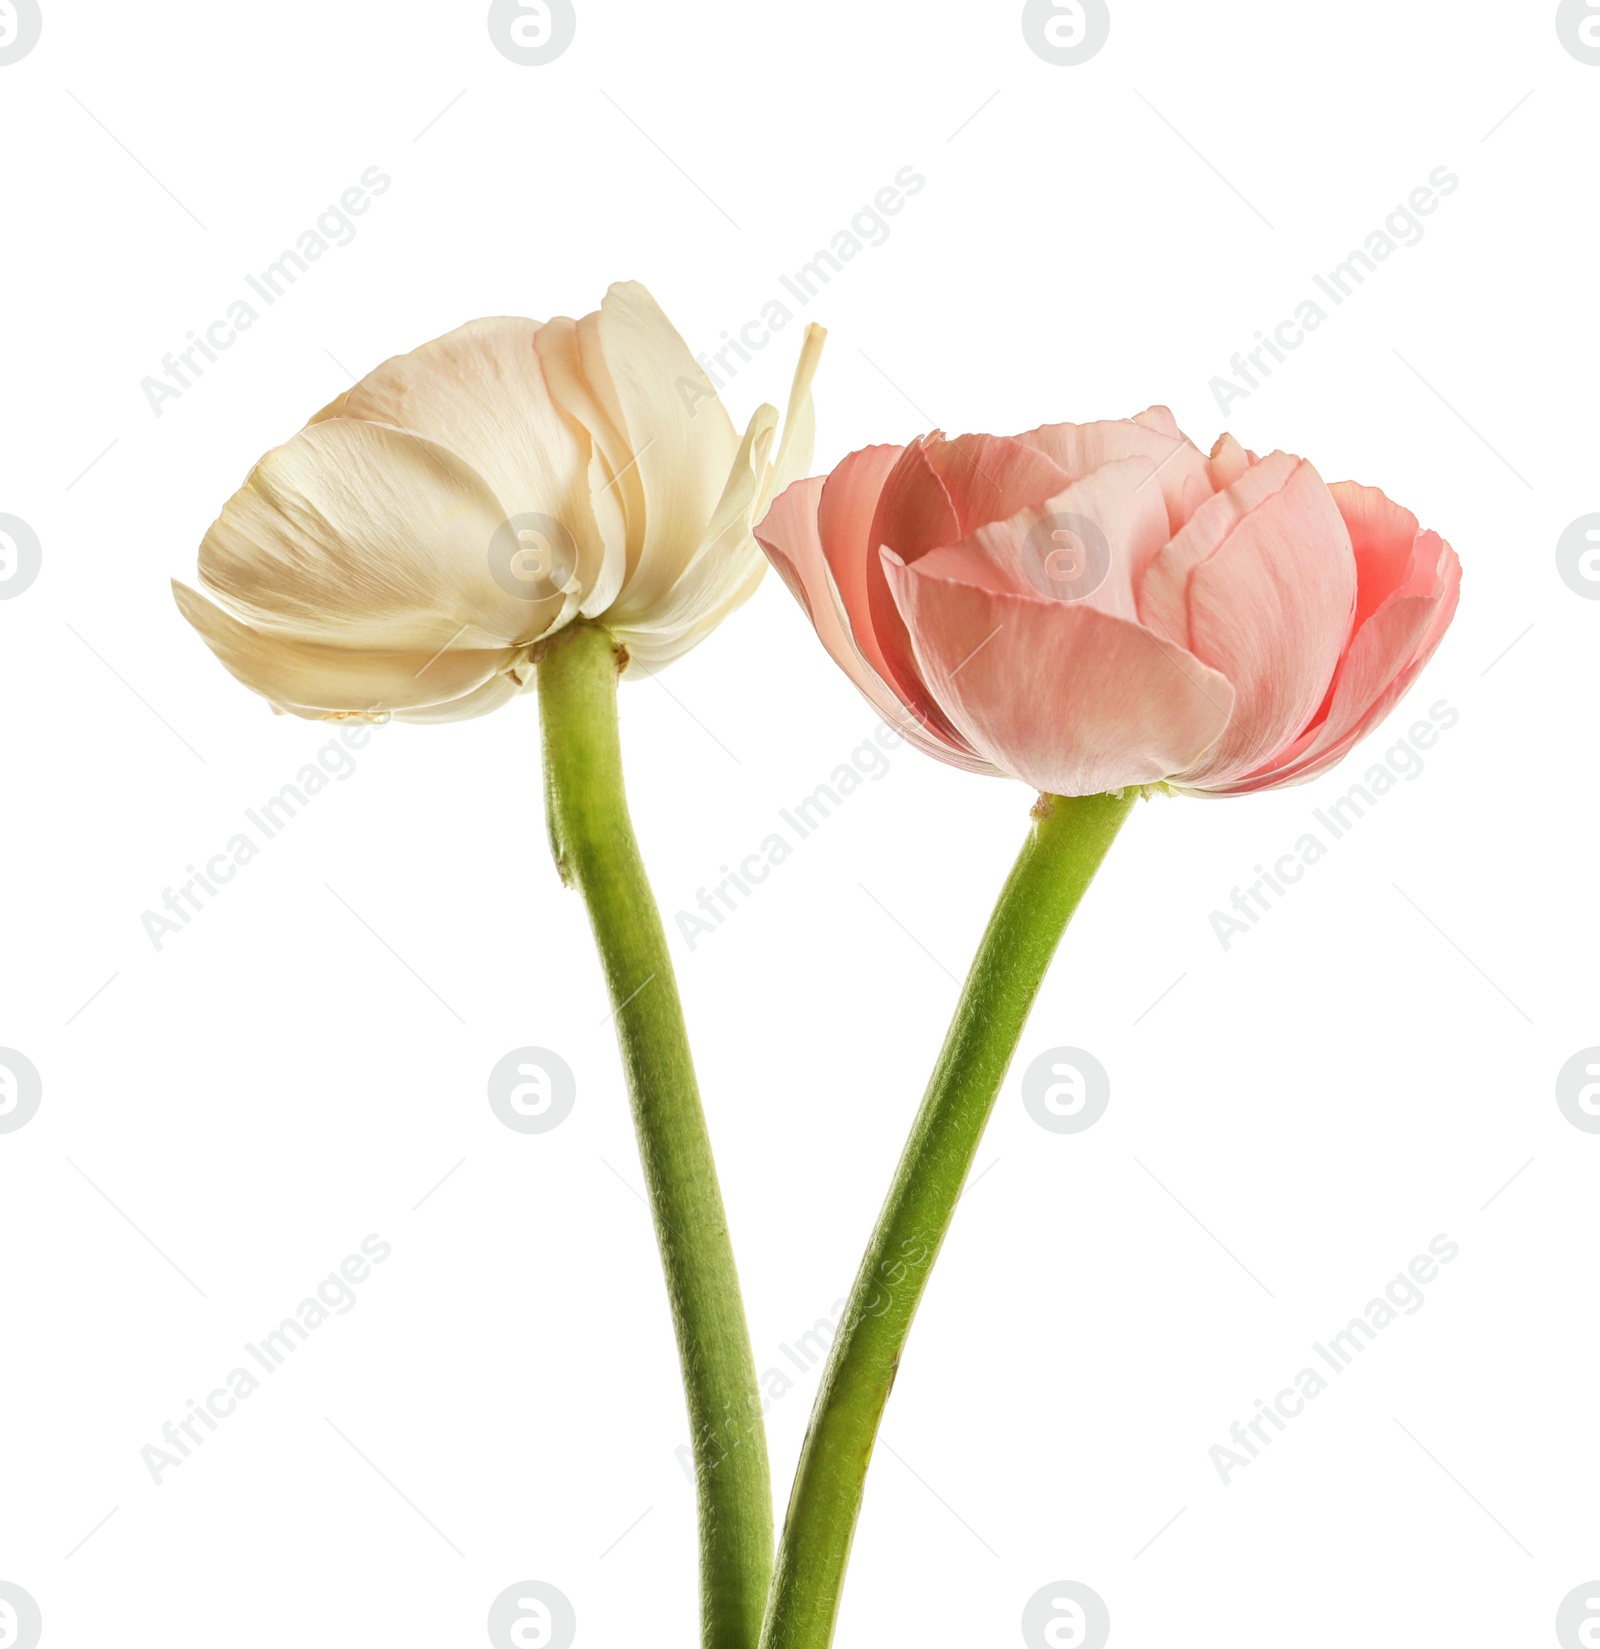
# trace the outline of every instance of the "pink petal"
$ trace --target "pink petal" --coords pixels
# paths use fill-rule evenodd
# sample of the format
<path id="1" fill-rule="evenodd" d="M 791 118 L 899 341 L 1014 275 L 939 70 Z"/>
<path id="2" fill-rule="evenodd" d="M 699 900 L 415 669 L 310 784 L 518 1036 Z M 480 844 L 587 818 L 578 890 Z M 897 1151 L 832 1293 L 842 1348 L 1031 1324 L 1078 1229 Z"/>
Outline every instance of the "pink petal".
<path id="1" fill-rule="evenodd" d="M 849 454 L 824 480 L 815 523 L 832 579 L 857 644 L 878 674 L 888 680 L 888 669 L 871 628 L 869 595 L 869 562 L 876 561 L 871 529 L 884 485 L 906 449 L 895 446 L 874 446 Z"/>
<path id="2" fill-rule="evenodd" d="M 1233 695 L 1227 680 L 1184 651 L 1133 623 L 1087 605 L 984 587 L 939 573 L 934 556 L 909 565 L 886 549 L 885 573 L 911 633 L 919 669 L 955 725 L 995 766 L 1049 794 L 1084 796 L 1151 782 L 1193 765 L 1227 725 Z"/>
<path id="3" fill-rule="evenodd" d="M 1209 496 L 1150 566 L 1137 592 L 1142 622 L 1188 646 L 1192 640 L 1189 631 L 1189 584 L 1196 570 L 1213 555 L 1226 538 L 1249 514 L 1286 486 L 1301 460 L 1279 451 L 1257 466 L 1248 466 L 1235 483 Z"/>
<path id="4" fill-rule="evenodd" d="M 830 477 L 815 477 L 793 484 L 780 495 L 755 531 L 757 540 L 810 619 L 825 648 L 883 720 L 923 751 L 970 771 L 994 771 L 973 755 L 964 740 L 947 738 L 924 726 L 914 709 L 904 705 L 866 656 L 854 633 L 851 615 L 824 547 L 831 536 L 837 552 L 847 549 L 852 520 L 860 517 L 863 498 L 870 521 L 870 499 L 877 495 L 872 472 L 883 467 L 883 454 L 892 462 L 899 449 L 878 448 L 851 455 Z M 857 591 L 861 591 L 865 583 L 856 569 Z"/>
<path id="5" fill-rule="evenodd" d="M 937 434 L 910 443 L 886 478 L 866 538 L 858 544 L 862 552 L 867 599 L 866 631 L 870 634 L 872 656 L 888 682 L 919 718 L 952 745 L 964 742 L 937 705 L 917 669 L 908 633 L 892 598 L 879 559 L 879 547 L 889 545 L 904 558 L 913 559 L 938 547 L 956 542 L 963 536 L 957 511 L 926 450 L 930 442 L 944 439 Z"/>
<path id="6" fill-rule="evenodd" d="M 1130 420 L 1114 420 L 1081 425 L 1065 424 L 1046 425 L 1016 437 L 1019 441 L 1048 455 L 1072 480 L 1082 479 L 1107 462 L 1135 456 L 1151 458 L 1157 468 L 1160 486 L 1168 511 L 1170 532 L 1175 533 L 1213 489 L 1204 457 L 1181 433 L 1167 408 L 1156 406 Z"/>
<path id="7" fill-rule="evenodd" d="M 1224 433 L 1216 442 L 1209 457 L 1207 465 L 1212 486 L 1219 491 L 1240 478 L 1256 459 L 1230 434 Z"/>
<path id="8" fill-rule="evenodd" d="M 1168 406 L 1156 404 L 1133 416 L 1133 422 L 1176 440 L 1186 441 L 1187 437 L 1183 435 L 1174 415 Z"/>
<path id="9" fill-rule="evenodd" d="M 938 547 L 956 542 L 963 536 L 956 508 L 926 451 L 930 443 L 944 439 L 936 432 L 931 436 L 918 438 L 906 446 L 886 477 L 878 497 L 867 541 L 874 561 L 877 549 L 886 543 L 908 561 Z M 869 560 L 867 577 L 869 590 L 875 580 Z"/>
<path id="10" fill-rule="evenodd" d="M 861 567 L 866 596 L 866 613 L 855 627 L 869 658 L 914 717 L 935 737 L 954 748 L 965 749 L 967 745 L 939 707 L 918 672 L 907 633 L 884 580 L 878 552 L 881 545 L 891 543 L 909 558 L 962 537 L 957 513 L 926 451 L 928 443 L 944 439 L 936 434 L 910 443 L 887 474 L 865 533 L 861 535 L 862 517 L 851 510 L 838 552 Z"/>
<path id="11" fill-rule="evenodd" d="M 1002 520 L 1061 491 L 1072 480 L 1047 455 L 1030 445 L 1004 436 L 964 435 L 950 441 L 930 437 L 922 448 L 929 466 L 938 477 L 956 515 L 962 537 L 990 523 Z"/>
<path id="12" fill-rule="evenodd" d="M 955 544 L 979 527 L 1005 517 L 1060 490 L 1067 480 L 1048 457 L 1021 443 L 1003 437 L 968 435 L 949 442 L 937 432 L 910 444 L 885 480 L 870 531 L 866 569 L 869 621 L 885 674 L 911 705 L 950 740 L 959 739 L 920 679 L 909 638 L 878 561 L 878 550 L 886 545 L 908 563 L 935 549 Z"/>
<path id="13" fill-rule="evenodd" d="M 1139 613 L 1145 623 L 1223 673 L 1237 691 L 1232 723 L 1198 767 L 1182 774 L 1180 782 L 1205 786 L 1253 770 L 1294 740 L 1317 714 L 1348 639 L 1356 590 L 1356 568 L 1347 532 L 1330 493 L 1310 464 L 1276 453 L 1209 500 L 1152 565 L 1139 592 Z"/>
<path id="14" fill-rule="evenodd" d="M 931 572 L 995 592 L 1042 596 L 1055 601 L 1080 602 L 1137 623 L 1134 591 L 1149 566 L 1167 542 L 1168 519 L 1159 486 L 1153 483 L 1153 464 L 1146 458 L 1131 458 L 1108 463 L 1040 504 L 979 528 L 958 545 L 930 552 L 916 563 Z"/>
<path id="15" fill-rule="evenodd" d="M 1350 482 L 1333 483 L 1329 489 L 1350 533 L 1358 570 L 1358 589 L 1355 623 L 1356 630 L 1416 572 L 1414 552 L 1421 529 L 1417 518 L 1377 489 Z"/>
<path id="16" fill-rule="evenodd" d="M 1455 552 L 1430 530 L 1416 535 L 1401 584 L 1360 627 L 1341 661 L 1323 712 L 1299 740 L 1254 772 L 1214 788 L 1231 794 L 1310 780 L 1337 763 L 1391 712 L 1438 647 L 1458 605 L 1461 571 Z"/>

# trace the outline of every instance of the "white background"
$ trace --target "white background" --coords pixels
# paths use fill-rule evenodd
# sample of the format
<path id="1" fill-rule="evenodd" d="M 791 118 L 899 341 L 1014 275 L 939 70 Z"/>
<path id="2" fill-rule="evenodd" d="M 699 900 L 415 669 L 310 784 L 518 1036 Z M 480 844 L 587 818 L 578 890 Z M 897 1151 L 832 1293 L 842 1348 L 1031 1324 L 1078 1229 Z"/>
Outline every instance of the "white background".
<path id="1" fill-rule="evenodd" d="M 6 770 L 0 1035 L 43 1073 L 39 1115 L 0 1141 L 0 1575 L 40 1600 L 47 1646 L 481 1643 L 490 1600 L 526 1578 L 561 1588 L 587 1645 L 694 1643 L 693 1509 L 675 1357 L 601 985 L 582 912 L 547 860 L 533 697 L 463 726 L 389 729 L 180 934 L 155 950 L 140 918 L 315 756 L 331 730 L 270 713 L 221 671 L 170 601 L 208 523 L 255 459 L 376 362 L 478 315 L 585 313 L 615 278 L 644 279 L 696 349 L 716 348 L 908 164 L 928 185 L 804 314 L 832 328 L 818 393 L 820 469 L 866 441 L 1121 415 L 1164 400 L 1203 446 L 1224 424 L 1209 384 L 1442 164 L 1461 187 L 1227 422 L 1245 442 L 1385 487 L 1455 544 L 1467 577 L 1460 616 L 1411 701 L 1347 766 L 1310 787 L 1224 803 L 1155 799 L 1132 818 L 1046 983 L 910 1345 L 874 1463 L 837 1643 L 1017 1643 L 1023 1603 L 1057 1579 L 1095 1588 L 1119 1645 L 1547 1644 L 1560 1599 L 1595 1576 L 1597 1138 L 1557 1110 L 1556 1071 L 1599 1037 L 1593 952 L 1597 606 L 1557 577 L 1557 536 L 1597 509 L 1594 173 L 1600 74 L 1561 49 L 1550 6 L 1116 2 L 1110 44 L 1086 66 L 1051 67 L 1027 48 L 1016 5 L 581 5 L 574 47 L 550 67 L 518 68 L 493 49 L 480 5 L 125 6 L 47 0 L 40 46 L 1 74 L 0 506 L 39 533 L 44 570 L 0 615 Z M 674 944 L 762 1369 L 844 1295 L 985 916 L 1024 831 L 1029 794 L 900 751 L 713 936 Z M 872 717 L 775 581 L 663 681 L 624 688 L 626 755 L 639 832 L 668 923 L 871 734 Z M 157 1488 L 139 1456 L 371 1232 L 394 1248 L 339 1316 Z M 156 418 L 139 386 L 372 165 L 393 188 L 206 376 Z M 1226 1487 L 1208 1454 L 1441 1232 L 1462 1250 L 1406 1315 Z M 1258 925 L 1223 950 L 1210 916 L 1440 699 L 1460 722 Z M 557 1049 L 578 1074 L 576 1110 L 551 1134 L 512 1134 L 486 1105 L 489 1068 L 524 1043 Z M 1112 1073 L 1111 1108 L 1087 1133 L 1046 1133 L 1020 1103 L 1025 1063 L 1061 1044 L 1089 1048 Z M 799 321 L 727 388 L 735 421 L 787 390 Z M 794 1369 L 769 1418 L 780 1508 L 816 1382 Z"/>

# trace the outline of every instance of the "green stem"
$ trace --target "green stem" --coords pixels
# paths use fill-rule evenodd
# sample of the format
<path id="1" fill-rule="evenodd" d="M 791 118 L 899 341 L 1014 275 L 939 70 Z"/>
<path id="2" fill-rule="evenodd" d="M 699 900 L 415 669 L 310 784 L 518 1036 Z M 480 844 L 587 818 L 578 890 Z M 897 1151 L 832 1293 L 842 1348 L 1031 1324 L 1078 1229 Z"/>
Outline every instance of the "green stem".
<path id="1" fill-rule="evenodd" d="M 609 634 L 592 624 L 563 630 L 548 646 L 537 665 L 549 831 L 558 870 L 586 901 L 612 1001 L 640 1151 L 674 1322 L 693 1439 L 698 1489 L 703 1649 L 755 1649 L 771 1570 L 773 1527 L 770 1479 L 756 1373 L 729 1234 L 666 938 L 629 818 L 622 779 L 617 708 L 618 649 Z"/>
<path id="2" fill-rule="evenodd" d="M 806 1436 L 779 1550 L 760 1649 L 825 1649 L 830 1644 L 875 1438 L 918 1304 L 959 1200 L 997 1094 L 1060 938 L 1138 794 L 1133 789 L 1118 796 L 1040 799 L 1028 837 L 991 917 L 842 1319 Z"/>

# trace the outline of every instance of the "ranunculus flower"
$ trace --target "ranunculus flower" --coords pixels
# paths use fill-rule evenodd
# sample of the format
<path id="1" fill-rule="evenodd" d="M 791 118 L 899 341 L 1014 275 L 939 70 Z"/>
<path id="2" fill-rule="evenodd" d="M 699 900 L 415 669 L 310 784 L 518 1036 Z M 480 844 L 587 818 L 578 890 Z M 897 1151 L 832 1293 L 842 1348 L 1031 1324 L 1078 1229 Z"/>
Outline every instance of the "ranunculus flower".
<path id="1" fill-rule="evenodd" d="M 1230 794 L 1307 780 L 1334 764 L 1391 710 L 1436 648 L 1456 608 L 1461 568 L 1449 545 L 1379 491 L 1349 482 L 1326 485 L 1309 462 L 1280 451 L 1260 460 L 1225 434 L 1207 458 L 1185 439 L 1164 407 L 1128 420 L 1047 426 L 1013 438 L 976 435 L 867 448 L 783 492 L 755 533 L 833 656 L 879 712 L 927 752 L 964 769 L 1012 775 L 1051 795 L 1090 795 L 1163 781 L 1187 791 Z"/>
<path id="2" fill-rule="evenodd" d="M 809 390 L 824 333 L 809 328 L 776 454 L 777 411 L 762 405 L 741 440 L 688 347 L 641 284 L 621 283 L 610 288 L 599 311 L 580 320 L 481 319 L 381 365 L 260 462 L 207 534 L 199 554 L 200 581 L 215 601 L 175 582 L 177 604 L 230 672 L 281 710 L 312 719 L 390 715 L 427 723 L 482 714 L 528 687 L 537 644 L 576 619 L 599 621 L 628 651 L 630 669 L 653 671 L 687 651 L 752 593 L 766 567 L 750 532 L 774 494 L 808 467 L 814 426 Z"/>

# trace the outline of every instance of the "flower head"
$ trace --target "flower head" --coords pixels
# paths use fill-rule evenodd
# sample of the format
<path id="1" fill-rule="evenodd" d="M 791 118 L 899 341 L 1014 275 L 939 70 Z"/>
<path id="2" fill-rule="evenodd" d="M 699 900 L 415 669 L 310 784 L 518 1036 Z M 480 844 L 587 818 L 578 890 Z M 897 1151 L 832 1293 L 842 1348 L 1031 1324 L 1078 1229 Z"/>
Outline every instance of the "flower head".
<path id="1" fill-rule="evenodd" d="M 414 721 L 454 720 L 493 709 L 530 685 L 534 649 L 561 628 L 580 619 L 601 622 L 627 650 L 630 670 L 653 671 L 687 651 L 755 590 L 765 566 L 749 531 L 778 491 L 808 466 L 814 425 L 809 391 L 824 333 L 808 329 L 781 436 L 775 408 L 759 407 L 741 439 L 688 347 L 641 284 L 612 286 L 599 311 L 576 320 L 481 319 L 381 365 L 260 461 L 207 534 L 199 552 L 200 583 L 213 599 L 175 582 L 177 604 L 229 671 L 280 710 L 311 718 L 391 715 Z"/>
<path id="2" fill-rule="evenodd" d="M 1456 608 L 1461 568 L 1450 546 L 1377 490 L 1347 482 L 1326 485 L 1309 462 L 1280 451 L 1259 459 L 1225 434 L 1208 458 L 1188 442 L 1164 407 L 1126 421 L 1049 425 L 1017 437 L 928 435 L 902 447 L 870 447 L 783 492 L 755 534 L 836 660 L 880 713 L 928 753 L 967 770 L 1008 774 L 1053 795 L 1087 795 L 1164 781 L 1187 791 L 1232 794 L 1306 780 L 1334 764 L 1391 710 L 1436 648 Z"/>

